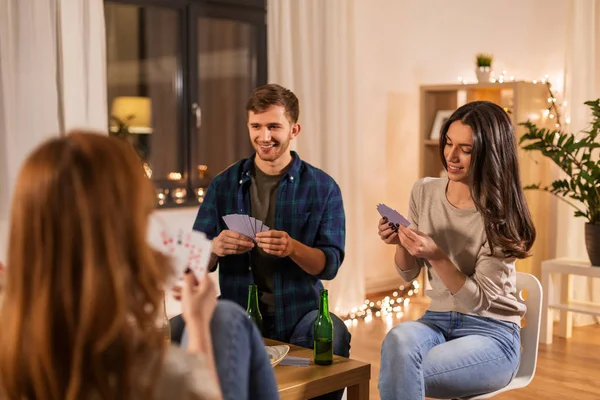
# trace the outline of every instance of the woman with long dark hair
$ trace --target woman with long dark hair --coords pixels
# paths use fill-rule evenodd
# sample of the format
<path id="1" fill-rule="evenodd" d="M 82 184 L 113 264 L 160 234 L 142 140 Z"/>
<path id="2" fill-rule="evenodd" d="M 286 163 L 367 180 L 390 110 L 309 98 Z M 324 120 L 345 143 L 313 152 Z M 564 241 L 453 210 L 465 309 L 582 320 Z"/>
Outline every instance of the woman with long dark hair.
<path id="1" fill-rule="evenodd" d="M 448 178 L 426 178 L 413 185 L 409 207 L 410 227 L 395 225 L 384 218 L 379 221 L 378 231 L 383 242 L 396 246 L 395 263 L 399 273 L 407 282 L 415 279 L 422 268 L 426 268 L 431 286 L 427 293 L 431 300 L 428 310 L 420 320 L 400 323 L 388 333 L 382 346 L 379 388 L 382 400 L 391 399 L 458 398 L 494 391 L 507 385 L 515 375 L 520 361 L 520 320 L 526 309 L 516 298 L 516 279 L 515 260 L 528 257 L 536 234 L 520 182 L 516 140 L 510 118 L 502 108 L 492 102 L 476 101 L 467 104 L 456 110 L 443 126 L 440 137 L 440 157 L 448 174 Z"/>

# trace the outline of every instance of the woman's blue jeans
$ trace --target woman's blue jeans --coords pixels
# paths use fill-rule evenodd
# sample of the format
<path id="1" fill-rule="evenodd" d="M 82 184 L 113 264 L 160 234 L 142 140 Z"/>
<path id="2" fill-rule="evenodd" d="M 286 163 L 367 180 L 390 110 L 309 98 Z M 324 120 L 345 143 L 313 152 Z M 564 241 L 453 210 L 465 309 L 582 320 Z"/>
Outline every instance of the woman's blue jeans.
<path id="1" fill-rule="evenodd" d="M 427 311 L 423 317 L 417 321 L 403 322 L 392 329 L 387 335 L 383 343 L 381 353 L 381 365 L 378 388 L 382 400 L 417 400 L 429 397 L 444 399 L 460 398 L 494 391 L 505 387 L 516 374 L 520 360 L 520 328 L 516 324 L 483 317 L 467 315 L 455 312 L 435 312 Z"/>
<path id="2" fill-rule="evenodd" d="M 219 300 L 211 321 L 211 331 L 215 361 L 220 384 L 224 400 L 268 400 L 279 399 L 277 384 L 272 367 L 264 346 L 263 338 L 255 325 L 240 306 L 233 302 L 226 300 Z M 180 347 L 187 347 L 187 333 L 184 329 Z"/>

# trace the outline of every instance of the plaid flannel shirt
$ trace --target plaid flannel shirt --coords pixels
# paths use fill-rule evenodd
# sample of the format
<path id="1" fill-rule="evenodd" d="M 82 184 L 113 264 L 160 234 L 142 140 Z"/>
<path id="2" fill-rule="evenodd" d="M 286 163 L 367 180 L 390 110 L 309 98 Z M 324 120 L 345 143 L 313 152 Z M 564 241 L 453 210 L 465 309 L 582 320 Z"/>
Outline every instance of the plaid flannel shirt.
<path id="1" fill-rule="evenodd" d="M 345 235 L 345 216 L 340 188 L 334 180 L 323 171 L 301 160 L 296 153 L 292 151 L 293 161 L 287 173 L 283 175 L 278 190 L 274 225 L 271 229 L 288 232 L 289 236 L 306 245 L 323 251 L 326 257 L 326 266 L 319 275 L 308 274 L 288 257 L 282 258 L 274 276 L 275 322 L 275 340 L 288 341 L 295 326 L 305 314 L 318 308 L 320 291 L 323 287 L 321 279 L 330 280 L 335 277 L 344 257 Z M 208 188 L 192 229 L 204 232 L 211 240 L 227 227 L 221 217 L 230 214 L 250 214 L 250 199 L 251 171 L 255 156 L 236 163 L 214 178 Z M 250 264 L 250 252 L 244 254 L 225 256 L 218 260 L 221 297 L 234 301 L 245 308 L 247 302 L 248 286 L 254 282 Z"/>

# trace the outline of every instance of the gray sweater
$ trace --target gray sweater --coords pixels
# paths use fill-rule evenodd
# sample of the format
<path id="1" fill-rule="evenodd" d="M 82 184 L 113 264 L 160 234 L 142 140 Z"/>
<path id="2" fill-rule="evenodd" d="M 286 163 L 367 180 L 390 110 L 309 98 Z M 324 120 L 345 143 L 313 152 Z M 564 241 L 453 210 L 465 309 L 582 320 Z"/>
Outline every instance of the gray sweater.
<path id="1" fill-rule="evenodd" d="M 451 260 L 467 277 L 465 284 L 458 292 L 452 295 L 434 270 L 423 259 L 418 259 L 419 267 L 407 271 L 397 270 L 405 281 L 411 281 L 417 277 L 422 267 L 428 267 L 431 288 L 426 293 L 432 299 L 428 310 L 441 312 L 454 311 L 467 314 L 493 318 L 518 324 L 526 309 L 516 298 L 516 278 L 515 259 L 504 258 L 500 249 L 495 249 L 495 254 L 491 257 L 486 238 L 483 219 L 475 208 L 459 209 L 450 204 L 446 197 L 447 178 L 426 178 L 415 183 L 412 190 L 409 208 L 410 227 L 429 235 Z"/>

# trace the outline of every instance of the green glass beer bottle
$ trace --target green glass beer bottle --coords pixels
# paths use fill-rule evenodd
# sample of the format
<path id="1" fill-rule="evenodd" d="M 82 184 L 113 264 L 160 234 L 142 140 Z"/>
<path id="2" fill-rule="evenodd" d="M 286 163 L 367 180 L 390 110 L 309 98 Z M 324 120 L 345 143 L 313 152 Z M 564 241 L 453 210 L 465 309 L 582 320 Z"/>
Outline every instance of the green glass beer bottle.
<path id="1" fill-rule="evenodd" d="M 259 308 L 258 294 L 258 290 L 257 285 L 253 284 L 249 286 L 248 302 L 246 311 L 249 317 L 257 326 L 260 332 L 262 333 L 262 329 L 263 325 L 262 315 Z"/>
<path id="2" fill-rule="evenodd" d="M 322 289 L 320 295 L 319 312 L 314 327 L 314 362 L 318 365 L 330 365 L 333 361 L 333 339 L 334 329 L 333 324 L 328 307 L 328 290 Z"/>

